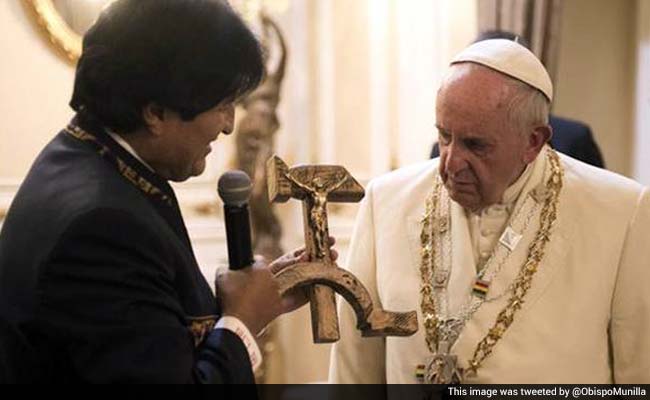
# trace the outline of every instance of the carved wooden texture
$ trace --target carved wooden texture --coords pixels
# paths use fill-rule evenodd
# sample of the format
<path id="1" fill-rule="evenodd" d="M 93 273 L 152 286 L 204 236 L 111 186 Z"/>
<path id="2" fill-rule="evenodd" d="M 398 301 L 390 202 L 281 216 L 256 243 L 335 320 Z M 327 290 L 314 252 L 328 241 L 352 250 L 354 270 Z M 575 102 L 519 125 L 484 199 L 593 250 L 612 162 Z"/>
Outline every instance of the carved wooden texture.
<path id="1" fill-rule="evenodd" d="M 364 197 L 365 193 L 363 186 L 354 179 L 344 167 L 336 165 L 320 165 L 316 166 L 310 165 L 297 166 L 290 169 L 276 154 L 267 161 L 267 184 L 269 192 L 269 198 L 271 202 L 284 203 L 293 197 L 303 199 L 305 195 L 302 191 L 296 190 L 292 187 L 291 182 L 284 178 L 283 175 L 290 171 L 297 178 L 304 183 L 312 181 L 317 171 L 318 175 L 322 177 L 326 180 L 335 181 L 337 177 L 347 175 L 349 178 L 342 186 L 328 196 L 328 202 L 358 202 Z"/>
<path id="2" fill-rule="evenodd" d="M 364 189 L 348 172 L 345 168 L 338 166 L 321 165 L 315 166 L 300 166 L 289 169 L 287 165 L 278 157 L 274 156 L 267 162 L 269 195 L 271 201 L 283 202 L 291 198 L 303 200 L 303 216 L 306 250 L 312 260 L 323 261 L 322 266 L 326 268 L 331 265 L 330 251 L 325 251 L 319 254 L 318 247 L 319 240 L 315 235 L 323 235 L 325 242 L 329 236 L 326 209 L 321 214 L 323 228 L 318 232 L 310 223 L 315 205 L 313 199 L 306 190 L 298 187 L 286 177 L 289 173 L 300 185 L 311 186 L 317 177 L 328 186 L 346 180 L 326 196 L 328 202 L 356 202 L 362 199 L 364 194 Z M 310 287 L 310 301 L 313 337 L 315 343 L 328 343 L 336 341 L 340 338 L 334 291 L 326 286 L 316 284 Z"/>
<path id="3" fill-rule="evenodd" d="M 352 306 L 357 318 L 357 327 L 364 337 L 387 336 L 409 336 L 418 331 L 417 315 L 415 311 L 405 312 L 390 312 L 374 306 L 369 294 L 361 282 L 349 271 L 339 268 L 333 263 L 326 265 L 322 262 L 312 262 L 308 263 L 300 263 L 283 270 L 275 276 L 281 294 L 300 287 L 320 285 L 325 286 L 340 294 Z M 326 308 L 320 311 L 336 318 L 336 308 L 328 309 Z"/>
<path id="4" fill-rule="evenodd" d="M 365 321 L 366 325 L 360 326 L 364 336 L 409 335 L 417 331 L 417 318 L 415 313 L 393 313 L 373 308 L 372 303 L 365 289 L 352 274 L 339 268 L 332 262 L 328 250 L 319 255 L 318 248 L 317 231 L 310 223 L 315 205 L 314 190 L 307 189 L 317 178 L 327 186 L 335 188 L 327 196 L 327 202 L 359 202 L 364 196 L 364 188 L 342 166 L 320 165 L 309 165 L 290 168 L 276 155 L 267 161 L 267 186 L 269 190 L 269 199 L 273 202 L 286 202 L 292 197 L 303 201 L 303 214 L 306 248 L 312 262 L 300 268 L 291 268 L 278 276 L 283 285 L 290 287 L 309 285 L 313 337 L 315 343 L 326 343 L 336 341 L 340 338 L 334 290 L 339 291 L 354 308 L 359 321 Z M 326 209 L 320 215 L 322 219 L 322 234 L 325 238 L 329 237 Z"/>

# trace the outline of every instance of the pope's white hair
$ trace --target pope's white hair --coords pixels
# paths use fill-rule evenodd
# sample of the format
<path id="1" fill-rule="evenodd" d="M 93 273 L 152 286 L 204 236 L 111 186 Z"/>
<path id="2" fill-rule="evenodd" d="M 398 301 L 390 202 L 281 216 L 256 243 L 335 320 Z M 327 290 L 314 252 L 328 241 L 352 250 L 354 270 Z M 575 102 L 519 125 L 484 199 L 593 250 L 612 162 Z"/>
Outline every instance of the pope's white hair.
<path id="1" fill-rule="evenodd" d="M 548 125 L 551 104 L 547 97 L 539 90 L 522 81 L 478 63 L 470 62 L 465 62 L 452 65 L 448 70 L 444 78 L 440 90 L 448 83 L 450 79 L 454 79 L 459 70 L 453 66 L 462 66 L 466 72 L 478 69 L 483 69 L 490 70 L 504 77 L 507 88 L 503 93 L 506 98 L 507 123 L 513 125 L 516 130 L 523 134 L 529 133 L 536 127 L 543 125 Z"/>
<path id="2" fill-rule="evenodd" d="M 510 77 L 509 81 L 512 82 L 513 89 L 512 95 L 509 101 L 507 110 L 510 123 L 514 124 L 522 134 L 530 133 L 533 128 L 543 125 L 548 125 L 549 121 L 550 107 L 550 103 L 547 97 L 539 90 L 523 82 Z"/>

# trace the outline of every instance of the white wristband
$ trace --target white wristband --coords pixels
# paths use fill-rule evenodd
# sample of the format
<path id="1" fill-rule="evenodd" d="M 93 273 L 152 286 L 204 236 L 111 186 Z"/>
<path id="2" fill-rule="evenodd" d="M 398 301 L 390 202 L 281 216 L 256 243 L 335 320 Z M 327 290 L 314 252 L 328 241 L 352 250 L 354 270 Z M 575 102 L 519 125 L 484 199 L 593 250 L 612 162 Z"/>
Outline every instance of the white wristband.
<path id="1" fill-rule="evenodd" d="M 250 332 L 246 325 L 237 318 L 232 316 L 224 316 L 217 321 L 215 329 L 226 329 L 236 334 L 241 339 L 247 350 L 253 370 L 254 371 L 258 369 L 262 362 L 262 355 L 255 339 Z"/>

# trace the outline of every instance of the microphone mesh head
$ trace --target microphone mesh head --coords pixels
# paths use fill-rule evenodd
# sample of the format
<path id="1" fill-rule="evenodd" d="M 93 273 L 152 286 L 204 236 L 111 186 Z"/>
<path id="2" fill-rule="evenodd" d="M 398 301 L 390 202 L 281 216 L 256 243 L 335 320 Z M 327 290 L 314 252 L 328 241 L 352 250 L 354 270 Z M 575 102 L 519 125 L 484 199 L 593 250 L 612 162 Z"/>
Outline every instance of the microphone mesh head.
<path id="1" fill-rule="evenodd" d="M 248 175 L 244 172 L 240 170 L 233 170 L 225 173 L 221 176 L 218 182 L 218 193 L 225 205 L 241 206 L 247 203 L 252 189 L 252 184 Z"/>

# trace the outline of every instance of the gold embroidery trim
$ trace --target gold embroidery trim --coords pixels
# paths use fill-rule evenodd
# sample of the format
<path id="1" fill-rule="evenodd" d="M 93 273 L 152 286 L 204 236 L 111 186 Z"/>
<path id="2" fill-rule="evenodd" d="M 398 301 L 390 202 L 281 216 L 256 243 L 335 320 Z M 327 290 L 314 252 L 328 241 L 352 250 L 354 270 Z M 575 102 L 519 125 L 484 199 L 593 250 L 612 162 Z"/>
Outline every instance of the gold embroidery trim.
<path id="1" fill-rule="evenodd" d="M 194 341 L 194 346 L 198 347 L 205 339 L 214 328 L 216 324 L 218 317 L 213 315 L 202 317 L 187 317 L 189 324 L 189 329 L 192 334 Z"/>
<path id="2" fill-rule="evenodd" d="M 111 152 L 107 146 L 97 140 L 95 136 L 87 132 L 78 126 L 71 124 L 64 130 L 71 136 L 81 141 L 91 142 L 98 147 L 98 153 L 103 157 L 109 154 L 114 158 L 116 167 L 121 175 L 145 194 L 159 199 L 168 205 L 172 205 L 171 198 L 155 185 L 150 182 L 139 174 L 136 170 L 120 158 Z"/>

